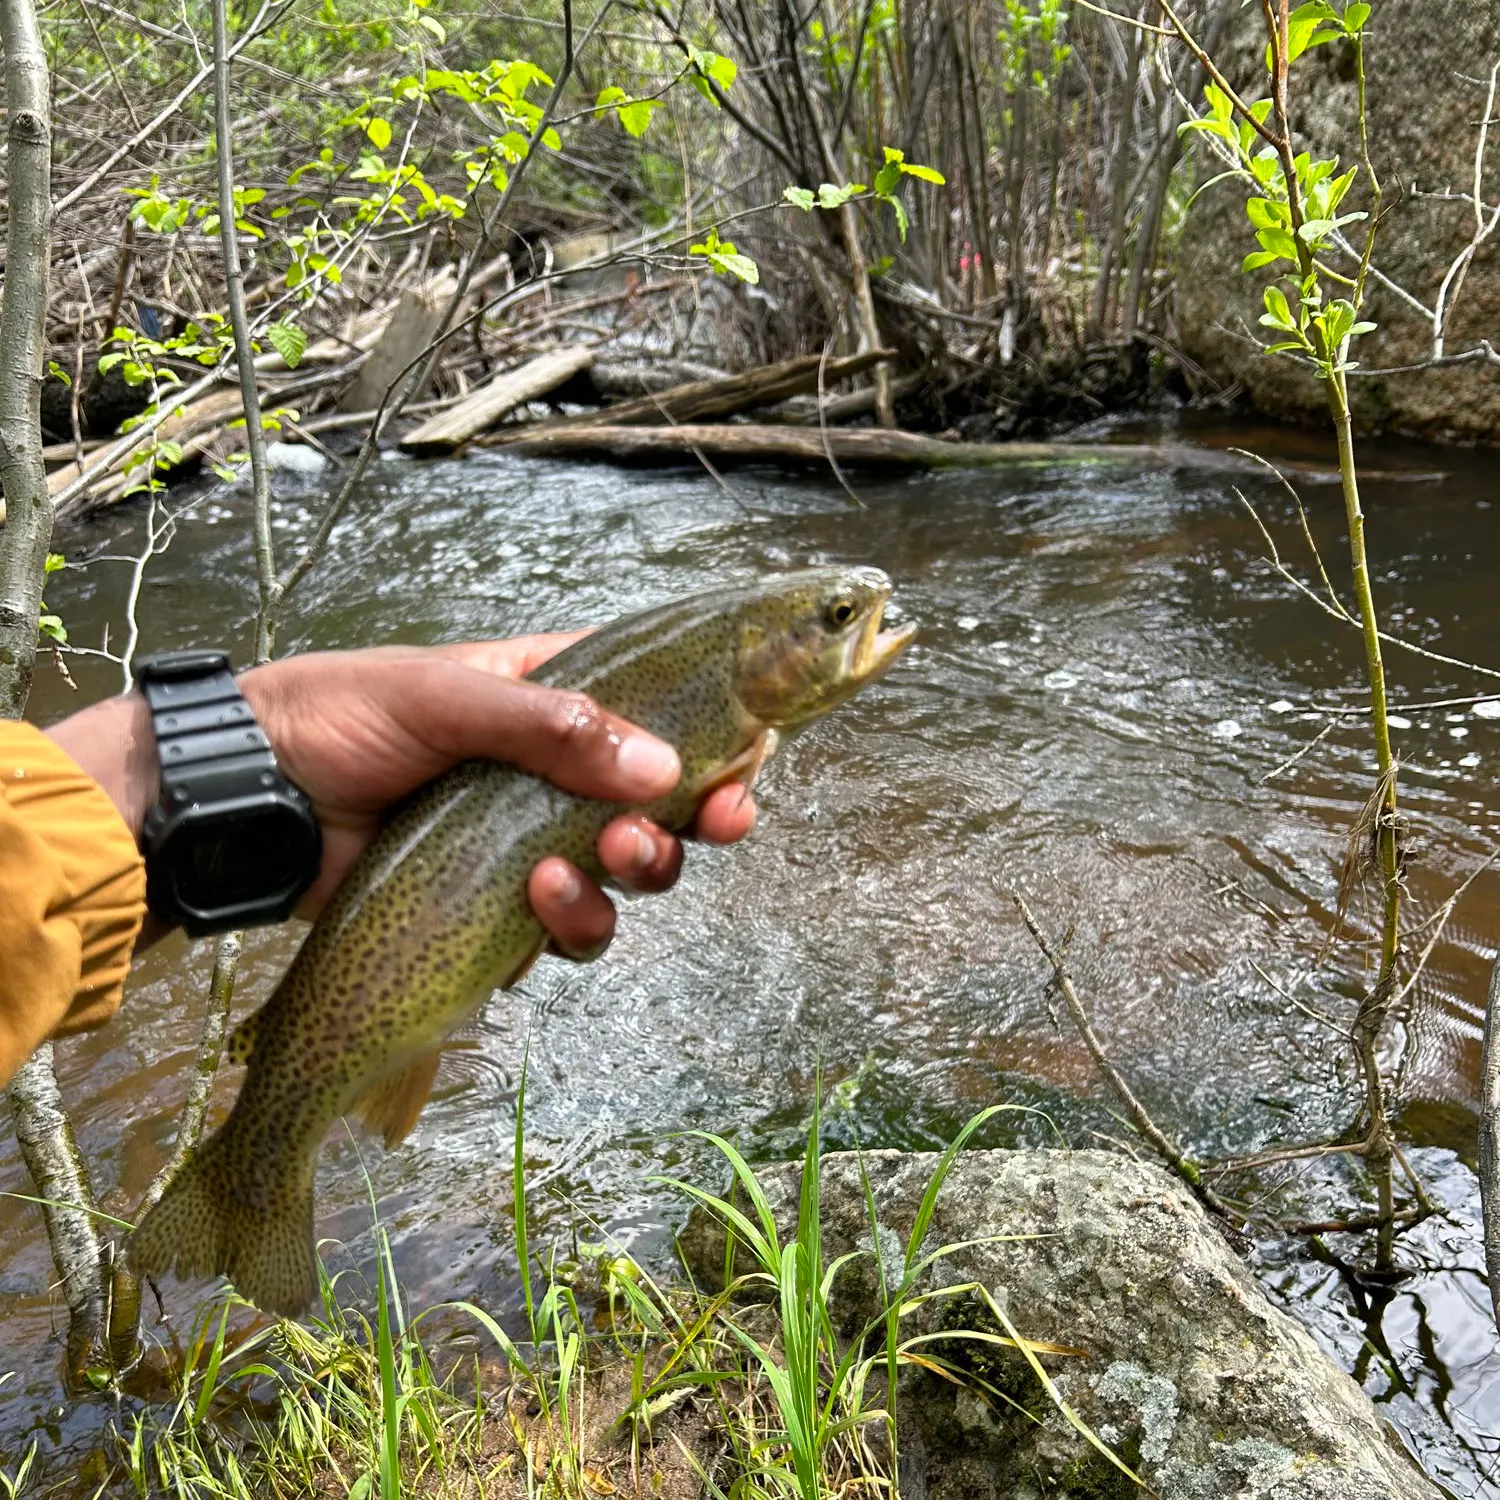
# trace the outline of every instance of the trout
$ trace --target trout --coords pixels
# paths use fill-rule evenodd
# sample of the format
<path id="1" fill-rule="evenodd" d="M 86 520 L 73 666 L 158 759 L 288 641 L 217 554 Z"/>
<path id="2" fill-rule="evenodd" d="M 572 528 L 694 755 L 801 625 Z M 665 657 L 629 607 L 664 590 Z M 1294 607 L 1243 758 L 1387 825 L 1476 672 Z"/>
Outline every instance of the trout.
<path id="1" fill-rule="evenodd" d="M 318 1290 L 314 1224 L 314 1165 L 324 1136 L 340 1115 L 357 1114 L 393 1148 L 411 1130 L 432 1088 L 441 1049 L 494 990 L 517 982 L 548 942 L 525 894 L 529 872 L 546 855 L 560 855 L 594 877 L 604 878 L 595 847 L 604 826 L 627 810 L 619 804 L 576 797 L 503 763 L 468 760 L 416 791 L 372 842 L 314 925 L 274 994 L 233 1034 L 228 1057 L 248 1067 L 231 1114 L 178 1174 L 132 1235 L 129 1257 L 139 1274 L 225 1275 L 245 1298 L 269 1312 L 293 1315 L 305 1309 Z M 796 572 L 698 594 L 615 622 L 572 645 L 530 675 L 538 683 L 581 692 L 676 747 L 684 771 L 668 796 L 635 810 L 670 830 L 686 828 L 707 792 L 735 780 L 749 786 L 776 740 L 844 702 L 888 667 L 914 633 L 880 629 L 891 582 L 877 568 L 841 567 Z"/>

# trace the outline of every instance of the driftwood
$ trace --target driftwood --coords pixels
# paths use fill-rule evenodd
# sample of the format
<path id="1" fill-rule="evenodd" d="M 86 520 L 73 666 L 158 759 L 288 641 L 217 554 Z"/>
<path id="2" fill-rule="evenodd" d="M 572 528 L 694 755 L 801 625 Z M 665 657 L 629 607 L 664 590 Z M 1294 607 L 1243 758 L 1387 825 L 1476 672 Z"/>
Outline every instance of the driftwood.
<path id="1" fill-rule="evenodd" d="M 847 394 L 825 397 L 820 410 L 817 396 L 798 396 L 789 399 L 774 411 L 765 414 L 768 419 L 795 425 L 836 426 L 851 422 L 874 412 L 876 404 L 875 387 L 867 387 Z M 898 401 L 919 388 L 925 379 L 921 374 L 902 376 L 892 382 L 891 391 L 893 401 Z"/>
<path id="2" fill-rule="evenodd" d="M 902 430 L 868 429 L 822 431 L 801 426 L 708 424 L 661 428 L 623 427 L 598 423 L 578 426 L 549 423 L 522 430 L 506 444 L 511 450 L 529 455 L 570 456 L 584 454 L 650 461 L 698 452 L 710 457 L 826 464 L 830 453 L 839 464 L 924 469 L 1066 462 L 1119 463 L 1139 467 L 1189 467 L 1236 472 L 1246 471 L 1246 462 L 1215 450 L 1139 445 L 1015 442 L 1000 444 L 961 443 Z"/>
<path id="3" fill-rule="evenodd" d="M 353 411 L 379 407 L 389 388 L 407 365 L 429 345 L 456 286 L 451 278 L 439 276 L 402 297 L 384 325 L 377 341 L 362 365 L 359 375 L 339 403 L 343 409 Z M 423 392 L 411 391 L 412 397 L 419 397 Z"/>
<path id="4" fill-rule="evenodd" d="M 740 374 L 695 382 L 614 405 L 601 414 L 590 413 L 558 419 L 536 427 L 519 427 L 487 437 L 485 443 L 505 444 L 518 440 L 531 442 L 545 433 L 575 432 L 596 425 L 605 417 L 610 426 L 698 421 L 728 416 L 775 403 L 817 388 L 821 356 L 809 356 L 755 368 Z M 823 378 L 827 385 L 894 357 L 890 350 L 872 350 L 827 362 Z"/>
<path id="5" fill-rule="evenodd" d="M 661 360 L 648 363 L 601 359 L 596 362 L 590 371 L 589 382 L 600 397 L 609 403 L 632 399 L 654 392 L 660 394 L 678 385 L 723 378 L 722 372 L 700 363 L 686 360 Z"/>
<path id="6" fill-rule="evenodd" d="M 627 461 L 658 462 L 699 454 L 717 459 L 826 464 L 830 456 L 840 465 L 916 469 L 931 469 L 1069 463 L 1108 464 L 1249 476 L 1265 472 L 1254 460 L 1231 451 L 1179 444 L 1165 445 L 1048 442 L 965 443 L 898 429 L 837 429 L 765 424 L 702 424 L 661 428 L 625 427 L 599 421 L 576 425 L 568 421 L 518 429 L 505 442 L 511 450 L 534 456 L 593 455 Z M 1362 480 L 1425 483 L 1443 476 L 1428 472 L 1360 471 Z M 1279 467 L 1311 481 L 1337 482 L 1339 470 L 1330 466 L 1284 463 Z"/>
<path id="7" fill-rule="evenodd" d="M 451 452 L 516 408 L 547 393 L 593 363 L 593 349 L 583 345 L 571 345 L 542 354 L 523 365 L 499 375 L 467 396 L 459 405 L 421 424 L 399 440 L 402 451 L 431 455 Z"/>
<path id="8" fill-rule="evenodd" d="M 1490 1291 L 1497 1330 L 1500 1330 L 1500 960 L 1496 961 L 1489 990 L 1483 1048 L 1479 1150 L 1479 1179 L 1483 1212 L 1484 1240 Z"/>

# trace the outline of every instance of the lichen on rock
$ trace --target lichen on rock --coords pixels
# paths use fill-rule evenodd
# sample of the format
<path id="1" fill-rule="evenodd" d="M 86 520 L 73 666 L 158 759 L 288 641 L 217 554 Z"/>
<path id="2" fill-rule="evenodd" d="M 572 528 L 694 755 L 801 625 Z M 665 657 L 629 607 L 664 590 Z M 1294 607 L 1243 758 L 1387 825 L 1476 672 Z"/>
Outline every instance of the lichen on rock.
<path id="1" fill-rule="evenodd" d="M 1271 1304 L 1241 1260 L 1182 1185 L 1156 1167 L 1100 1152 L 976 1151 L 959 1157 L 938 1198 L 926 1248 L 963 1245 L 928 1271 L 920 1290 L 978 1282 L 1026 1337 L 1078 1348 L 1085 1357 L 1044 1356 L 1050 1377 L 1081 1417 L 1166 1500 L 1434 1500 L 1442 1493 L 1420 1471 L 1362 1391 L 1291 1318 Z M 1020 1354 L 954 1334 L 941 1349 L 1005 1397 L 994 1401 L 913 1368 L 902 1375 L 900 1412 L 905 1472 L 928 1500 L 1000 1494 L 1023 1500 L 1123 1500 L 1139 1491 L 1067 1423 Z M 863 1248 L 835 1283 L 832 1312 L 842 1336 L 851 1338 L 883 1305 L 858 1156 L 839 1153 L 822 1162 L 822 1228 L 827 1259 Z M 937 1157 L 876 1151 L 864 1156 L 886 1262 L 904 1245 Z M 903 1337 L 981 1327 L 982 1300 L 970 1294 L 925 1302 L 902 1323 Z M 695 1274 L 711 1284 L 723 1269 L 723 1228 L 698 1210 L 684 1235 L 683 1249 Z M 797 1212 L 800 1164 L 762 1168 L 761 1179 L 781 1226 L 789 1234 Z"/>

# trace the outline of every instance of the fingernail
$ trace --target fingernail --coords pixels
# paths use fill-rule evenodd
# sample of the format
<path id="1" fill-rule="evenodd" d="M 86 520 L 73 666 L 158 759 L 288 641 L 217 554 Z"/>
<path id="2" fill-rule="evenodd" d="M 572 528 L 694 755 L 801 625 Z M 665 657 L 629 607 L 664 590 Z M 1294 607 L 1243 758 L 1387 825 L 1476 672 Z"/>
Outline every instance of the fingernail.
<path id="1" fill-rule="evenodd" d="M 680 761 L 674 749 L 659 740 L 639 735 L 632 735 L 623 739 L 617 751 L 617 766 L 622 776 L 645 787 L 662 788 L 677 781 L 681 773 Z"/>
<path id="2" fill-rule="evenodd" d="M 578 874 L 570 867 L 563 865 L 555 870 L 550 881 L 552 898 L 561 905 L 569 906 L 576 903 L 582 895 L 582 883 Z"/>
<path id="3" fill-rule="evenodd" d="M 629 870 L 633 873 L 643 872 L 650 867 L 654 860 L 656 854 L 654 843 L 638 825 L 632 824 L 629 827 L 629 841 L 628 862 Z"/>

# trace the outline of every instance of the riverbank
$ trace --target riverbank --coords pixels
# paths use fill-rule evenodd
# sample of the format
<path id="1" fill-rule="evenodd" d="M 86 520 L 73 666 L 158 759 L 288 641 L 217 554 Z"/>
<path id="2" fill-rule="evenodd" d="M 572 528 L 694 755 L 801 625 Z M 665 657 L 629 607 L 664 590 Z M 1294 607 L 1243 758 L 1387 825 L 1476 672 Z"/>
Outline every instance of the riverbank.
<path id="1" fill-rule="evenodd" d="M 529 1043 L 528 1150 L 536 1244 L 615 1241 L 656 1275 L 670 1268 L 684 1204 L 655 1178 L 718 1184 L 711 1153 L 682 1130 L 723 1129 L 759 1162 L 797 1155 L 822 1060 L 827 1146 L 930 1150 L 996 1099 L 1044 1109 L 991 1122 L 985 1146 L 1096 1145 L 1123 1132 L 1087 1052 L 1048 1016 L 1047 971 L 1005 893 L 1018 885 L 1051 933 L 1077 923 L 1070 963 L 1097 1030 L 1155 1119 L 1201 1161 L 1319 1137 L 1344 1124 L 1350 1104 L 1342 1041 L 1266 984 L 1295 982 L 1333 925 L 1346 832 L 1359 816 L 1367 742 L 1359 716 L 1359 652 L 1266 566 L 1262 540 L 1223 477 L 1191 471 L 1062 465 L 850 476 L 861 510 L 829 475 L 749 466 L 710 477 L 696 461 L 641 470 L 480 450 L 463 461 L 412 459 L 391 445 L 361 488 L 285 631 L 285 650 L 463 638 L 589 624 L 719 580 L 826 559 L 875 563 L 894 574 L 901 617 L 921 626 L 912 657 L 839 720 L 787 744 L 766 769 L 761 826 L 742 850 L 692 850 L 677 892 L 625 908 L 611 953 L 583 970 L 545 959 L 521 987 L 486 1006 L 473 1053 L 458 1053 L 410 1142 L 393 1154 L 336 1136 L 321 1168 L 319 1229 L 353 1299 L 376 1260 L 368 1196 L 373 1185 L 399 1278 L 417 1309 L 460 1296 L 512 1320 L 523 1303 L 507 1219 L 516 1073 Z M 1396 1115 L 1402 1149 L 1443 1212 L 1399 1238 L 1402 1281 L 1371 1286 L 1361 1236 L 1261 1239 L 1256 1277 L 1377 1400 L 1430 1471 L 1483 1495 L 1500 1355 L 1487 1329 L 1472 1168 L 1479 1032 L 1500 882 L 1480 875 L 1440 933 L 1413 1001 Z M 196 1050 L 212 953 L 172 940 L 141 960 L 118 1023 L 58 1047 L 59 1077 L 105 1210 L 129 1218 L 170 1147 Z M 1498 627 L 1492 588 L 1473 560 L 1500 551 L 1500 522 L 1481 455 L 1386 443 L 1367 450 L 1372 467 L 1448 470 L 1442 483 L 1368 487 L 1382 603 L 1399 633 L 1484 661 Z M 1393 702 L 1420 853 L 1407 874 L 1416 921 L 1426 920 L 1500 841 L 1500 724 L 1474 703 L 1417 708 L 1474 692 L 1440 664 L 1404 656 L 1392 664 Z M 222 644 L 244 661 L 255 605 L 247 491 L 207 482 L 175 499 L 176 536 L 143 570 L 140 650 Z M 36 1207 L 0 1199 L 0 1402 L 12 1464 L 35 1436 L 54 1460 L 95 1444 L 106 1402 L 59 1410 L 51 1264 Z M 127 503 L 67 527 L 47 598 L 81 648 L 118 650 L 149 507 Z M 1337 1159 L 1278 1181 L 1277 1214 L 1328 1222 L 1365 1200 L 1358 1163 Z M 1192 441 L 1323 463 L 1314 435 L 1192 426 L 1091 433 L 1145 444 Z M 67 656 L 75 692 L 43 655 L 32 708 L 40 723 L 120 687 L 118 661 Z M 295 551 L 319 520 L 335 470 L 277 472 L 277 539 Z M 301 937 L 291 928 L 252 936 L 235 1015 L 260 1003 Z M 1359 991 L 1358 950 L 1341 947 L 1293 997 L 1316 1006 Z M 1295 510 L 1271 477 L 1242 484 L 1295 564 L 1303 546 Z M 1315 535 L 1333 555 L 1338 503 L 1321 486 L 1305 489 Z M 185 1340 L 204 1289 L 167 1286 L 169 1325 Z M 0 1190 L 31 1192 L 6 1130 L 0 1133 Z"/>

